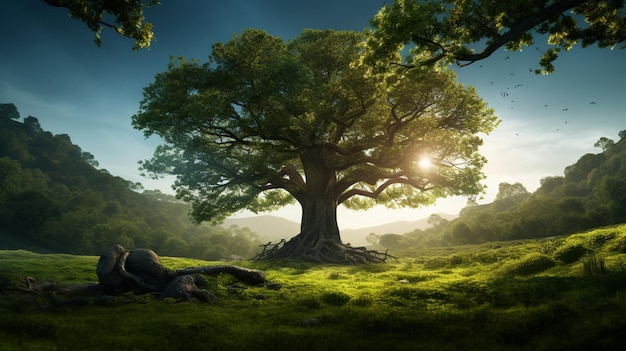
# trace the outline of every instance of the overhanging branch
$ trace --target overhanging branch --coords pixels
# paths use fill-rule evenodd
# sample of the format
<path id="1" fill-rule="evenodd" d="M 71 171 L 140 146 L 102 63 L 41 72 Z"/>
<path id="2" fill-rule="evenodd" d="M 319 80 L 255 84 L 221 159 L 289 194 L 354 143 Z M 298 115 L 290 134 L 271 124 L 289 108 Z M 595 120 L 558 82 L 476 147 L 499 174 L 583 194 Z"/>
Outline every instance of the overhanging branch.
<path id="1" fill-rule="evenodd" d="M 457 65 L 461 67 L 469 65 L 477 61 L 485 59 L 490 56 L 498 49 L 510 42 L 521 37 L 522 35 L 536 26 L 568 10 L 570 10 L 589 1 L 590 0 L 565 0 L 559 1 L 538 11 L 538 12 L 513 26 L 505 33 L 494 38 L 493 42 L 478 53 L 453 55 L 453 59 L 457 60 Z M 442 44 L 427 38 L 421 37 L 413 34 L 411 37 L 415 43 L 421 42 L 425 42 L 431 45 L 435 45 L 440 48 L 441 53 L 416 65 L 410 65 L 398 64 L 408 69 L 433 64 L 446 57 L 448 50 L 446 50 Z M 466 62 L 468 63 L 461 63 L 461 61 Z"/>
<path id="2" fill-rule="evenodd" d="M 473 54 L 465 54 L 454 57 L 458 61 L 464 61 L 469 62 L 464 64 L 458 63 L 459 66 L 466 66 L 476 61 L 484 59 L 488 57 L 499 48 L 512 41 L 521 37 L 526 32 L 538 25 L 564 12 L 587 2 L 589 0 L 564 0 L 562 1 L 558 1 L 547 7 L 539 11 L 534 15 L 520 22 L 514 26 L 507 32 L 495 38 L 493 42 L 485 48 L 482 52 Z"/>
<path id="3" fill-rule="evenodd" d="M 78 13 L 81 12 L 74 8 L 69 4 L 62 0 L 44 0 L 44 2 L 50 6 L 55 7 L 66 8 L 71 11 Z M 124 31 L 120 28 L 112 24 L 100 20 L 96 20 L 92 18 L 87 19 L 87 21 L 105 26 L 110 28 L 120 35 L 124 36 Z"/>

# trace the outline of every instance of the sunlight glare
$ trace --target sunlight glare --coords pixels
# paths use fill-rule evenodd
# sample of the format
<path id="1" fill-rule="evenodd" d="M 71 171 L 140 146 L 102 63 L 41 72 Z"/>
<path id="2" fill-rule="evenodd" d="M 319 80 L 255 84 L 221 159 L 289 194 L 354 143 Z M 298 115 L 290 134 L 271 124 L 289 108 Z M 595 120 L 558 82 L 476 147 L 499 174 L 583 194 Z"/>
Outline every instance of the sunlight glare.
<path id="1" fill-rule="evenodd" d="M 419 164 L 420 168 L 425 169 L 429 169 L 432 165 L 432 164 L 429 158 L 425 157 L 419 161 Z"/>

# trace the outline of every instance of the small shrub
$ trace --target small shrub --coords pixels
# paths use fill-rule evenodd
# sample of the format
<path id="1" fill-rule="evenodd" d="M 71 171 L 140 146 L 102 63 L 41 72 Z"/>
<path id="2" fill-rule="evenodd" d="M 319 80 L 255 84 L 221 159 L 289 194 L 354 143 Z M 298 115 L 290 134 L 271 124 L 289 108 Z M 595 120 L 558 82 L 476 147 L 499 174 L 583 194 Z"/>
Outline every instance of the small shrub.
<path id="1" fill-rule="evenodd" d="M 569 264 L 577 261 L 583 256 L 589 252 L 589 250 L 581 244 L 574 245 L 569 245 L 562 248 L 556 251 L 554 255 L 554 258 L 563 262 L 564 263 Z"/>
<path id="2" fill-rule="evenodd" d="M 599 257 L 594 254 L 588 254 L 583 260 L 583 268 L 584 274 L 588 276 L 601 275 L 607 273 L 607 271 L 604 258 Z"/>
<path id="3" fill-rule="evenodd" d="M 335 306 L 342 306 L 349 302 L 351 298 L 350 296 L 342 292 L 327 292 L 323 294 L 322 293 L 321 299 L 324 303 Z"/>
<path id="4" fill-rule="evenodd" d="M 539 273 L 544 271 L 555 266 L 555 262 L 549 257 L 545 255 L 541 254 L 530 254 L 519 260 L 510 263 L 505 265 L 502 269 L 505 274 L 512 275 L 529 275 Z"/>

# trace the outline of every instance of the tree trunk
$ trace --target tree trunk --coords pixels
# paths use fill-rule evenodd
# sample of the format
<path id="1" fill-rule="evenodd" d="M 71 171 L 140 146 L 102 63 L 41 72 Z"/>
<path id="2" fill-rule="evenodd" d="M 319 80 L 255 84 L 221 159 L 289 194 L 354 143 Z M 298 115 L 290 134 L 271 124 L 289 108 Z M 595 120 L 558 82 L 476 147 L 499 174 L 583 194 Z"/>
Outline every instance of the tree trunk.
<path id="1" fill-rule="evenodd" d="M 341 243 L 340 235 L 337 223 L 337 200 L 338 196 L 335 192 L 336 176 L 335 172 L 327 168 L 324 162 L 321 150 L 309 150 L 303 154 L 301 158 L 303 163 L 306 181 L 306 194 L 301 202 L 302 212 L 301 230 L 300 235 L 304 237 L 304 240 L 315 242 L 322 240 L 327 240 L 337 243 Z"/>
<path id="2" fill-rule="evenodd" d="M 337 223 L 337 210 L 339 194 L 335 193 L 336 177 L 335 171 L 325 166 L 322 149 L 308 149 L 301 154 L 301 160 L 303 165 L 306 181 L 306 192 L 299 200 L 302 210 L 301 232 L 287 242 L 283 241 L 274 245 L 268 244 L 262 253 L 257 255 L 256 259 L 298 259 L 326 263 L 363 263 L 384 262 L 389 255 L 367 250 L 365 247 L 355 248 L 342 243 Z"/>

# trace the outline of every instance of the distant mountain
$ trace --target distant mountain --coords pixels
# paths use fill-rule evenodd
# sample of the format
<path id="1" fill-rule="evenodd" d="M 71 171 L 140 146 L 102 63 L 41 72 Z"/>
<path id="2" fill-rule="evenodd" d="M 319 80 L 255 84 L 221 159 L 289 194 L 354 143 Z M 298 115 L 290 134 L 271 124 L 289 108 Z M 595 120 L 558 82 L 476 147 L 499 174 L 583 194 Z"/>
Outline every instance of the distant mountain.
<path id="1" fill-rule="evenodd" d="M 241 228 L 247 228 L 259 235 L 262 241 L 269 241 L 276 242 L 282 239 L 288 239 L 299 233 L 300 229 L 300 224 L 280 217 L 269 215 L 263 215 L 259 216 L 242 218 L 228 218 L 221 226 L 225 228 L 235 225 Z M 376 226 L 356 229 L 347 229 L 341 230 L 342 239 L 345 243 L 349 243 L 354 246 L 363 246 L 367 244 L 365 238 L 371 233 L 382 235 L 391 233 L 398 234 L 404 234 L 419 229 L 425 229 L 430 226 L 427 218 L 414 221 L 399 221 Z M 443 218 L 449 220 L 456 218 L 456 215 L 444 214 L 438 214 Z"/>

